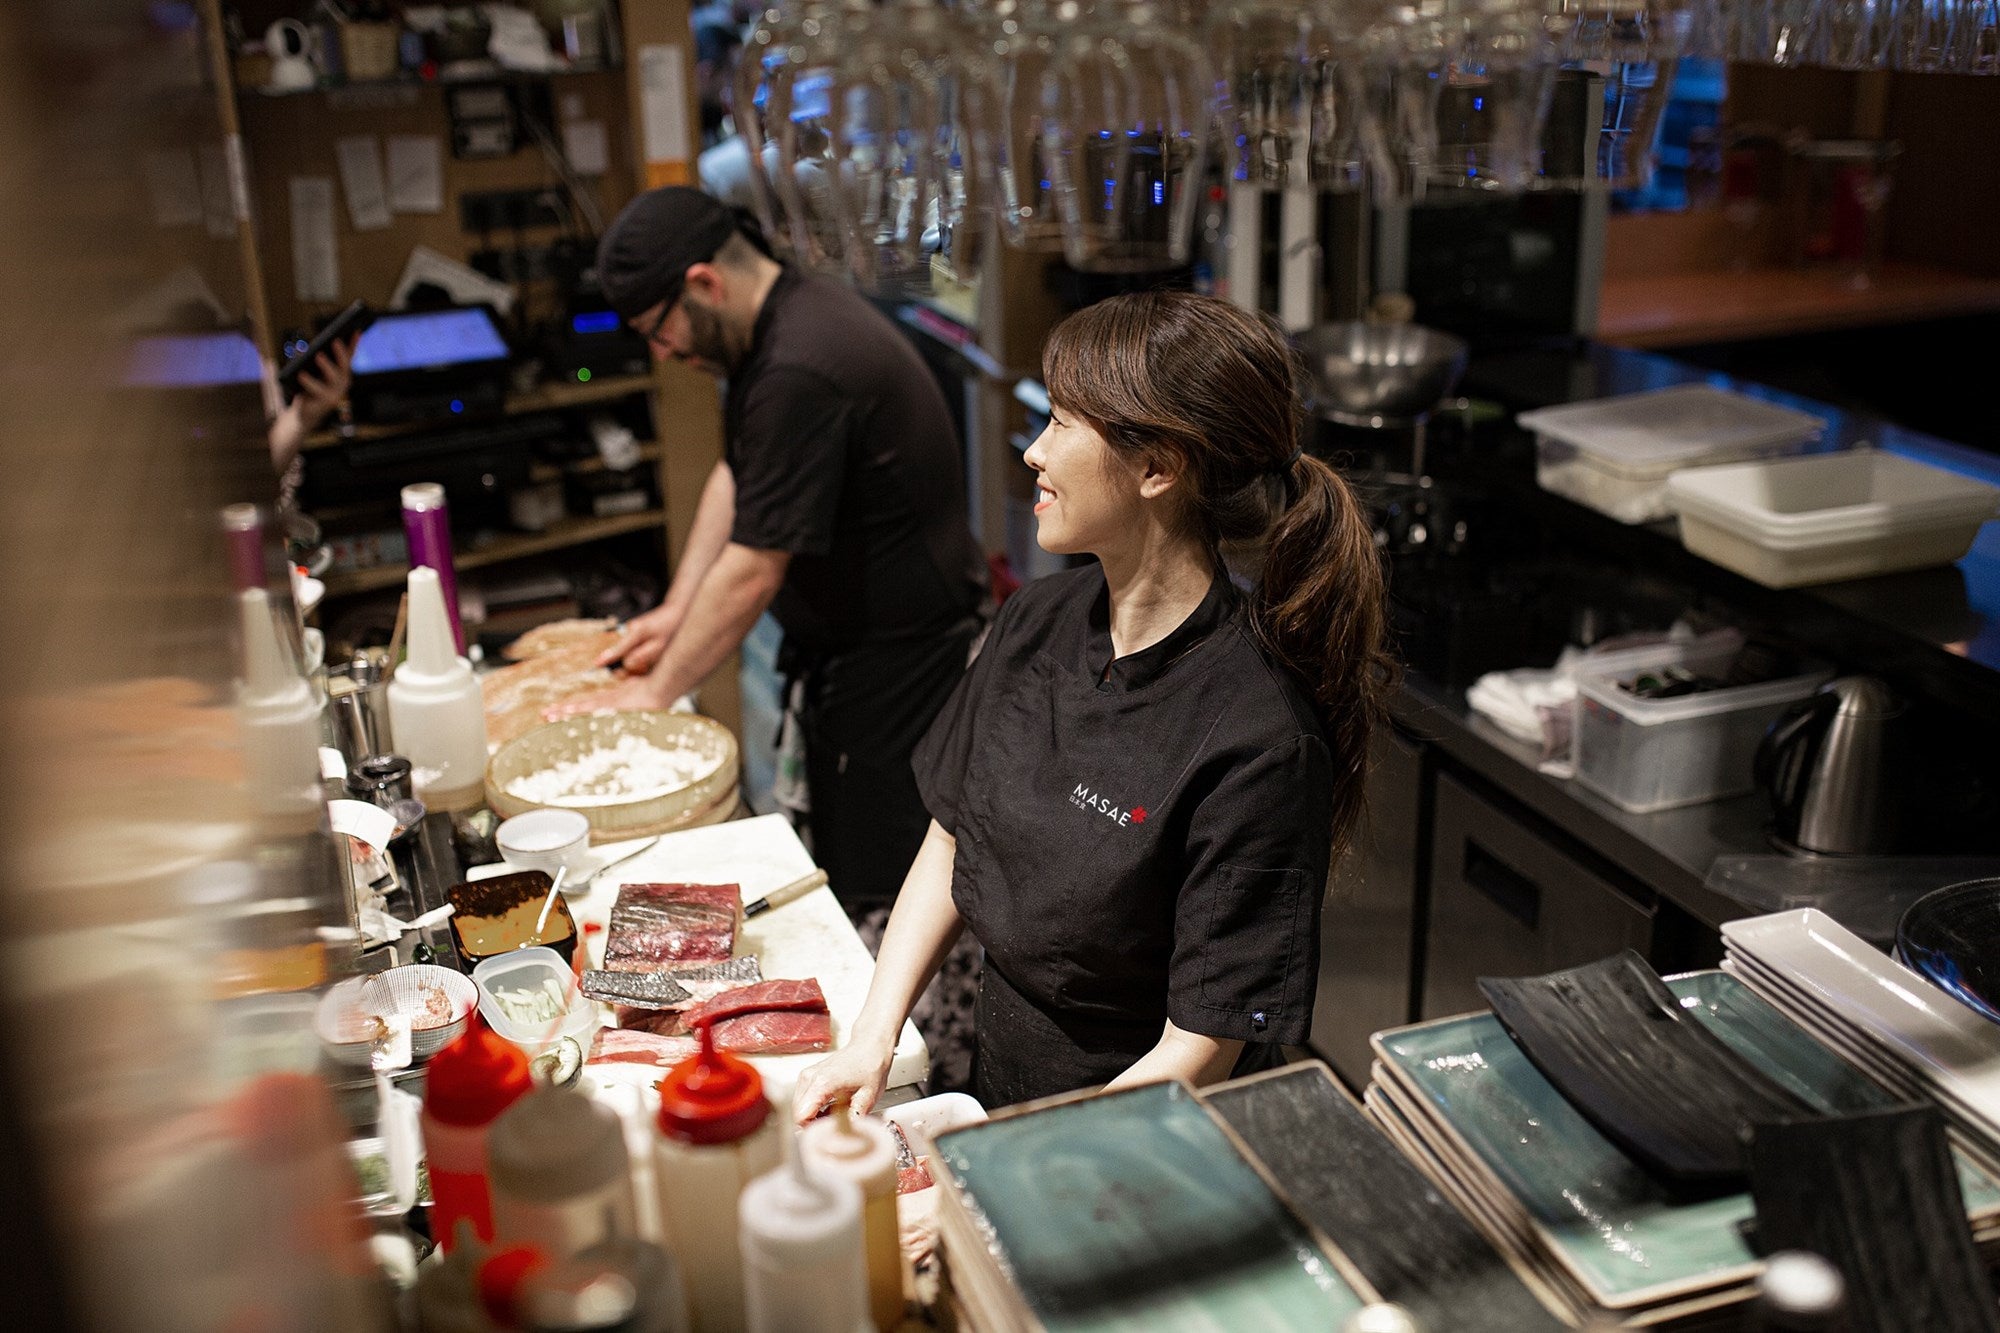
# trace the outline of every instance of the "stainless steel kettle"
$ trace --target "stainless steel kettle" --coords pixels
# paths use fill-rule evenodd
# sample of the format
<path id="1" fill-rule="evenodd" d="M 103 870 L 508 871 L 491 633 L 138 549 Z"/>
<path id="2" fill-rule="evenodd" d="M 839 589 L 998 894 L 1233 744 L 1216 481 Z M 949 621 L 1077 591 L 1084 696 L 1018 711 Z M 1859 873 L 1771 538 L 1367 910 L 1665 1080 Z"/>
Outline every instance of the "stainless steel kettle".
<path id="1" fill-rule="evenodd" d="M 1901 753 L 1900 721 L 1905 711 L 1904 701 L 1885 683 L 1865 675 L 1837 678 L 1778 718 L 1764 736 L 1754 761 L 1758 784 L 1770 795 L 1774 809 L 1774 834 L 1779 844 L 1805 852 L 1834 855 L 1881 855 L 1894 850 L 1901 830 L 1901 791 L 1893 778 Z"/>

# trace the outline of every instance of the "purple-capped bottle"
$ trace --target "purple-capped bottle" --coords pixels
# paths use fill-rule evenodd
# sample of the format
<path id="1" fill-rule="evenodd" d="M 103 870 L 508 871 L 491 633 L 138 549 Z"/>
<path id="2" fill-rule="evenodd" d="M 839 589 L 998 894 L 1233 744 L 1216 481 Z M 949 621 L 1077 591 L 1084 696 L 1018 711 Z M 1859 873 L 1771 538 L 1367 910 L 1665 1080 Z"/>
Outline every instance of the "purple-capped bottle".
<path id="1" fill-rule="evenodd" d="M 222 511 L 225 550 L 235 591 L 263 590 L 267 587 L 263 546 L 264 527 L 261 513 L 255 504 L 239 503 L 226 506 Z"/>
<path id="2" fill-rule="evenodd" d="M 462 656 L 465 651 L 464 631 L 460 614 L 450 534 L 449 514 L 444 489 L 439 483 L 419 483 L 406 486 L 401 491 L 402 517 L 407 540 L 410 567 L 428 567 L 437 573 L 457 653 Z"/>

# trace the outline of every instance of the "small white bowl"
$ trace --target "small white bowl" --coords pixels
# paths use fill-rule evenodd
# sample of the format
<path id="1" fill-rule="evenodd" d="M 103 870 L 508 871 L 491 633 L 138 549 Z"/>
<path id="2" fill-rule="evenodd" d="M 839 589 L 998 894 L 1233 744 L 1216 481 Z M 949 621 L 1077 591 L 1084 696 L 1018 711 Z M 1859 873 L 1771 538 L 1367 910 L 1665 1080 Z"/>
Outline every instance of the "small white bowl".
<path id="1" fill-rule="evenodd" d="M 318 1007 L 315 1024 L 324 1047 L 338 1062 L 365 1067 L 369 1064 L 373 1041 L 367 1038 L 353 1040 L 349 1036 L 369 1014 L 406 1014 L 412 1018 L 412 1059 L 422 1061 L 462 1034 L 479 999 L 477 987 L 469 977 L 448 967 L 415 964 L 399 966 L 371 976 L 351 978 L 327 990 Z M 428 987 L 442 990 L 450 1006 L 451 1018 L 440 1024 L 424 1016 L 425 998 L 423 991 Z"/>
<path id="2" fill-rule="evenodd" d="M 589 855 L 591 826 L 588 818 L 579 811 L 544 807 L 514 816 L 500 823 L 496 835 L 496 843 L 503 858 L 509 864 L 525 870 L 539 870 L 552 876 L 564 866 L 575 875 Z"/>

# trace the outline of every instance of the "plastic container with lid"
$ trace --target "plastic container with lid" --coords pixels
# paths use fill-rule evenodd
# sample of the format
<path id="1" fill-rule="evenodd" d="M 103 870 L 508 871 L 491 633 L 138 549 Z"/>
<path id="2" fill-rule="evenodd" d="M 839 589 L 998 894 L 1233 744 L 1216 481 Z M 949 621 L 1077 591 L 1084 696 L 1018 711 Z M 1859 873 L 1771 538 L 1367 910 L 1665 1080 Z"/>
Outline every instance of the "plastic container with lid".
<path id="1" fill-rule="evenodd" d="M 1577 780 L 1627 811 L 1646 812 L 1707 802 L 1751 790 L 1754 751 L 1768 726 L 1787 705 L 1814 692 L 1831 674 L 1821 669 L 1772 680 L 1668 698 L 1642 698 L 1621 687 L 1634 670 L 1629 666 L 1619 671 L 1579 673 L 1573 748 Z M 1681 665 L 1698 675 L 1721 676 L 1730 670 L 1741 644 L 1704 636 L 1674 659 L 1653 664 L 1658 667 Z"/>
<path id="2" fill-rule="evenodd" d="M 443 1048 L 428 1066 L 424 1107 L 420 1120 L 435 1205 L 432 1216 L 433 1233 L 447 1250 L 456 1243 L 460 1219 L 467 1221 L 480 1242 L 491 1242 L 493 1231 L 487 1138 L 493 1122 L 532 1087 L 527 1056 L 474 1020 L 463 1035 Z"/>
<path id="3" fill-rule="evenodd" d="M 901 1324 L 904 1306 L 902 1258 L 897 1227 L 897 1154 L 893 1135 L 882 1121 L 856 1117 L 844 1102 L 831 1114 L 806 1126 L 799 1134 L 799 1155 L 812 1169 L 850 1181 L 862 1191 L 864 1201 L 862 1225 L 866 1255 L 870 1313 L 878 1328 L 894 1328 Z"/>
<path id="4" fill-rule="evenodd" d="M 433 810 L 455 811 L 473 808 L 483 801 L 487 748 L 483 695 L 467 661 L 457 654 L 437 571 L 419 566 L 408 575 L 409 613 L 409 650 L 387 688 L 391 725 L 399 750 L 412 763 L 415 795 Z"/>
<path id="5" fill-rule="evenodd" d="M 1645 523 L 1669 518 L 1673 512 L 1667 500 L 1667 479 L 1681 469 L 1796 453 L 1822 431 L 1825 421 L 1805 413 L 1705 385 L 1684 386 L 1550 407 L 1519 414 L 1518 424 L 1537 433 L 1538 485 L 1627 523 Z"/>
<path id="6" fill-rule="evenodd" d="M 474 966 L 472 978 L 478 988 L 480 1014 L 496 1034 L 533 1055 L 568 1037 L 582 1040 L 597 1024 L 597 1013 L 591 1002 L 580 993 L 571 965 L 554 949 L 537 946 L 491 957 Z M 541 1024 L 519 1022 L 507 1016 L 494 998 L 495 989 L 532 991 L 544 988 L 552 980 L 567 998 L 568 1007 L 560 1017 Z"/>
<path id="7" fill-rule="evenodd" d="M 543 1088 L 521 1097 L 493 1122 L 488 1141 L 495 1239 L 499 1244 L 530 1246 L 553 1260 L 568 1259 L 601 1242 L 637 1233 L 636 1206 L 622 1124 L 614 1111 L 573 1090 Z"/>
<path id="8" fill-rule="evenodd" d="M 733 1220 L 744 1187 L 779 1164 L 784 1130 L 764 1092 L 761 1076 L 747 1062 L 715 1049 L 711 1028 L 702 1026 L 700 1052 L 670 1069 L 659 1085 L 660 1105 L 654 1144 L 654 1177 L 663 1239 L 685 1273 L 692 1327 L 699 1333 L 731 1333 L 744 1327 L 743 1267 Z"/>
<path id="9" fill-rule="evenodd" d="M 1771 587 L 1793 587 L 1953 563 L 1967 553 L 1982 524 L 2000 513 L 2000 487 L 1898 455 L 1870 448 L 1845 453 L 1705 469 L 1675 475 L 1667 491 L 1680 517 L 1681 539 L 1689 551 Z"/>

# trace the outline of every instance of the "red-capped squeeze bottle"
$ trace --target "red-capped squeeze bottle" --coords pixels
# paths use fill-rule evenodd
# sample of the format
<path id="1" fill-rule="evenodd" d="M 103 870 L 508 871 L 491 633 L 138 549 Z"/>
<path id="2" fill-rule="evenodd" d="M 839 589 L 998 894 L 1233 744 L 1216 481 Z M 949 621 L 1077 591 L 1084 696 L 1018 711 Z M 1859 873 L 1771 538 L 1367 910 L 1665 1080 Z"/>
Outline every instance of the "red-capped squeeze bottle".
<path id="1" fill-rule="evenodd" d="M 432 1234 L 447 1251 L 456 1243 L 458 1219 L 469 1220 L 479 1241 L 491 1243 L 494 1233 L 487 1153 L 488 1132 L 494 1120 L 532 1087 L 527 1057 L 520 1049 L 489 1031 L 475 1013 L 464 1033 L 433 1056 L 427 1071 L 427 1090 L 421 1121 L 433 1197 Z"/>
<path id="2" fill-rule="evenodd" d="M 715 1049 L 712 1030 L 703 1025 L 699 1053 L 669 1070 L 659 1085 L 661 1104 L 654 1147 L 654 1174 L 663 1238 L 686 1276 L 691 1325 L 695 1333 L 739 1333 L 745 1326 L 742 1265 L 735 1222 L 739 1196 L 746 1183 L 774 1168 L 782 1158 L 782 1122 L 764 1095 L 761 1076 L 747 1062 Z"/>

